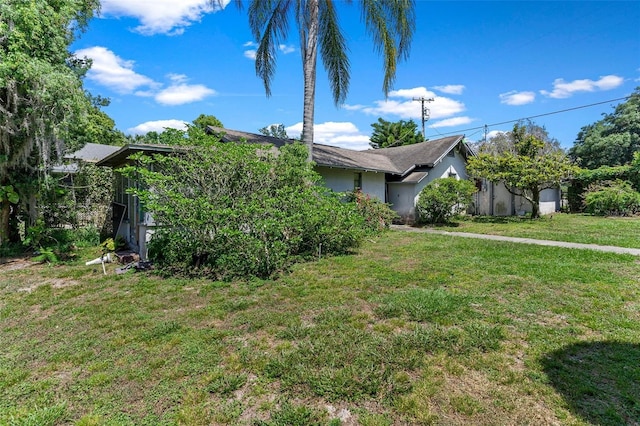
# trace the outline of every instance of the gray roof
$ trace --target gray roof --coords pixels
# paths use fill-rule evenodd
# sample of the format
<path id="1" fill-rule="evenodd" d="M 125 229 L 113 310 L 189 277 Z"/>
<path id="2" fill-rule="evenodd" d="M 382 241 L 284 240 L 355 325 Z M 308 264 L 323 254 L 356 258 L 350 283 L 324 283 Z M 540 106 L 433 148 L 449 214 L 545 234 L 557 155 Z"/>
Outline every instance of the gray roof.
<path id="1" fill-rule="evenodd" d="M 354 150 L 319 144 L 314 144 L 313 155 L 313 159 L 316 164 L 322 166 L 370 171 L 374 171 L 390 173 L 395 173 L 397 169 L 393 163 L 388 157 L 381 155 L 375 150 L 358 151 Z"/>
<path id="2" fill-rule="evenodd" d="M 410 145 L 372 150 L 359 151 L 319 144 L 314 144 L 313 160 L 317 165 L 331 167 L 390 173 L 403 176 L 418 167 L 433 167 L 464 139 L 462 134 Z M 218 135 L 224 142 L 237 142 L 244 140 L 251 143 L 272 144 L 277 147 L 293 142 L 293 139 L 283 139 L 250 133 L 208 126 L 208 131 Z M 470 152 L 466 144 L 462 143 L 465 155 L 469 155 Z"/>
<path id="3" fill-rule="evenodd" d="M 155 144 L 129 144 L 122 147 L 116 147 L 119 149 L 96 162 L 98 166 L 118 167 L 126 163 L 129 156 L 139 152 L 157 153 L 170 152 L 181 148 L 167 145 Z"/>
<path id="4" fill-rule="evenodd" d="M 228 129 L 211 126 L 207 126 L 207 133 L 215 135 L 223 142 L 239 142 L 244 140 L 249 143 L 264 144 L 262 145 L 270 144 L 278 148 L 286 144 L 295 142 L 293 139 L 283 139 L 274 137 Z"/>
<path id="5" fill-rule="evenodd" d="M 464 135 L 457 135 L 439 139 L 427 141 L 415 144 L 396 147 L 377 149 L 376 151 L 381 155 L 388 157 L 396 166 L 397 174 L 404 175 L 414 169 L 423 166 L 432 167 L 440 161 L 453 149 L 462 142 Z M 465 155 L 469 154 L 465 152 Z"/>
<path id="6" fill-rule="evenodd" d="M 87 162 L 95 163 L 107 156 L 119 150 L 121 147 L 117 146 L 100 144 L 92 143 L 87 143 L 79 150 L 75 152 L 65 155 L 65 159 L 77 160 L 81 160 Z"/>
<path id="7" fill-rule="evenodd" d="M 460 144 L 465 156 L 470 154 L 469 148 L 462 142 L 463 136 L 457 135 L 410 145 L 380 149 L 359 151 L 320 144 L 314 144 L 313 159 L 318 166 L 388 173 L 404 177 L 405 182 L 420 181 L 424 176 L 420 173 L 410 174 L 415 169 L 421 167 L 432 167 L 440 161 L 453 149 Z M 279 147 L 296 141 L 292 139 L 284 139 L 251 133 L 209 126 L 206 132 L 216 135 L 224 142 L 246 142 Z M 169 152 L 175 148 L 165 145 L 132 144 L 121 148 L 98 161 L 97 165 L 114 167 L 123 164 L 130 155 L 136 152 Z"/>

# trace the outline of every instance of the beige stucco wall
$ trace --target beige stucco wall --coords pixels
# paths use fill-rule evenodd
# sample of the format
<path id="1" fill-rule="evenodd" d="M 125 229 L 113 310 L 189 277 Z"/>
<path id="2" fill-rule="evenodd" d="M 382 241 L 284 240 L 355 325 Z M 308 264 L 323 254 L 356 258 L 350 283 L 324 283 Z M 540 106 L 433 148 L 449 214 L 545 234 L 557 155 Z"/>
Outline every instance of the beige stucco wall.
<path id="1" fill-rule="evenodd" d="M 336 192 L 346 192 L 354 190 L 354 180 L 356 171 L 322 166 L 317 166 L 316 170 L 323 178 L 324 185 Z M 362 192 L 378 199 L 384 202 L 386 197 L 386 191 L 385 174 L 381 173 L 362 171 Z"/>

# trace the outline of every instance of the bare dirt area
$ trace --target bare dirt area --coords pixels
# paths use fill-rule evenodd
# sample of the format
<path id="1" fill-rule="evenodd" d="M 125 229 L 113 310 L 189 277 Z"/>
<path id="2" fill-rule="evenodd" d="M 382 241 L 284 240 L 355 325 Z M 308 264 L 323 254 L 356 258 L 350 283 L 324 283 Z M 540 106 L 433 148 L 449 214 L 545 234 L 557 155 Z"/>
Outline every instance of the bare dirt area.
<path id="1" fill-rule="evenodd" d="M 32 261 L 28 258 L 4 258 L 0 260 L 0 272 L 5 271 L 9 271 L 20 270 L 32 267 L 33 266 L 38 265 L 38 263 Z"/>

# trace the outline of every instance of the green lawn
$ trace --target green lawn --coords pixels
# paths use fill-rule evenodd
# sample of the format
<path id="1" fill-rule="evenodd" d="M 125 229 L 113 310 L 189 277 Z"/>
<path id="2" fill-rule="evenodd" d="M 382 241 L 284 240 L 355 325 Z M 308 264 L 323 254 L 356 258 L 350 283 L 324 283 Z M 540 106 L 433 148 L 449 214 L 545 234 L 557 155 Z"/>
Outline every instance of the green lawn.
<path id="1" fill-rule="evenodd" d="M 146 273 L 115 275 L 111 264 L 107 276 L 80 261 L 76 265 L 27 267 L 15 262 L 0 267 L 0 425 L 240 424 L 259 425 L 531 424 L 606 425 L 638 424 L 640 413 L 640 261 L 634 256 L 486 241 L 418 233 L 390 232 L 366 243 L 358 253 L 297 266 L 293 272 L 277 280 L 228 283 L 160 278 Z"/>
<path id="2" fill-rule="evenodd" d="M 440 226 L 436 228 L 452 231 L 499 235 L 514 237 L 532 238 L 581 243 L 607 245 L 634 248 L 640 248 L 640 217 L 613 217 L 605 218 L 583 214 L 563 214 L 559 213 L 532 220 L 528 218 L 512 217 L 471 217 L 461 220 L 449 225 Z"/>

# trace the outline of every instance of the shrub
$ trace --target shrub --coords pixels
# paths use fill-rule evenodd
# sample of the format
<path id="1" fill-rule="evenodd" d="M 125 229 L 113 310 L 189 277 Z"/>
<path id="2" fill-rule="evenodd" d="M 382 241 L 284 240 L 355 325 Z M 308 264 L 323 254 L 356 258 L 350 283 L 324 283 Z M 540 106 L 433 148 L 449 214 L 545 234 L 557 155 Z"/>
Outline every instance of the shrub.
<path id="1" fill-rule="evenodd" d="M 319 255 L 347 253 L 359 244 L 363 237 L 373 231 L 366 226 L 365 217 L 354 202 L 344 202 L 341 196 L 317 184 L 320 178 L 306 161 L 306 148 L 300 144 L 287 145 L 277 152 L 269 147 L 252 144 L 226 144 L 190 128 L 188 143 L 193 145 L 173 155 L 136 156 L 136 164 L 121 170 L 125 174 L 138 177 L 143 189 L 133 189 L 147 211 L 151 212 L 158 226 L 149 246 L 149 258 L 165 273 L 211 277 L 217 279 L 254 276 L 267 277 L 297 261 L 313 258 Z"/>
<path id="2" fill-rule="evenodd" d="M 587 212 L 597 215 L 606 215 L 627 216 L 640 212 L 640 193 L 636 192 L 628 181 L 617 180 L 601 183 L 603 184 L 594 184 L 589 187 L 585 196 L 585 204 Z"/>
<path id="3" fill-rule="evenodd" d="M 358 212 L 363 216 L 365 223 L 365 227 L 370 231 L 375 233 L 388 228 L 398 216 L 396 212 L 391 209 L 389 204 L 385 203 L 376 198 L 363 193 L 359 190 L 347 194 L 347 202 L 351 202 L 355 203 Z"/>
<path id="4" fill-rule="evenodd" d="M 458 180 L 454 178 L 439 178 L 429 183 L 420 193 L 416 208 L 417 218 L 420 223 L 444 223 L 449 221 L 453 217 L 465 211 L 472 201 L 472 196 L 476 189 L 473 183 L 467 180 Z"/>

